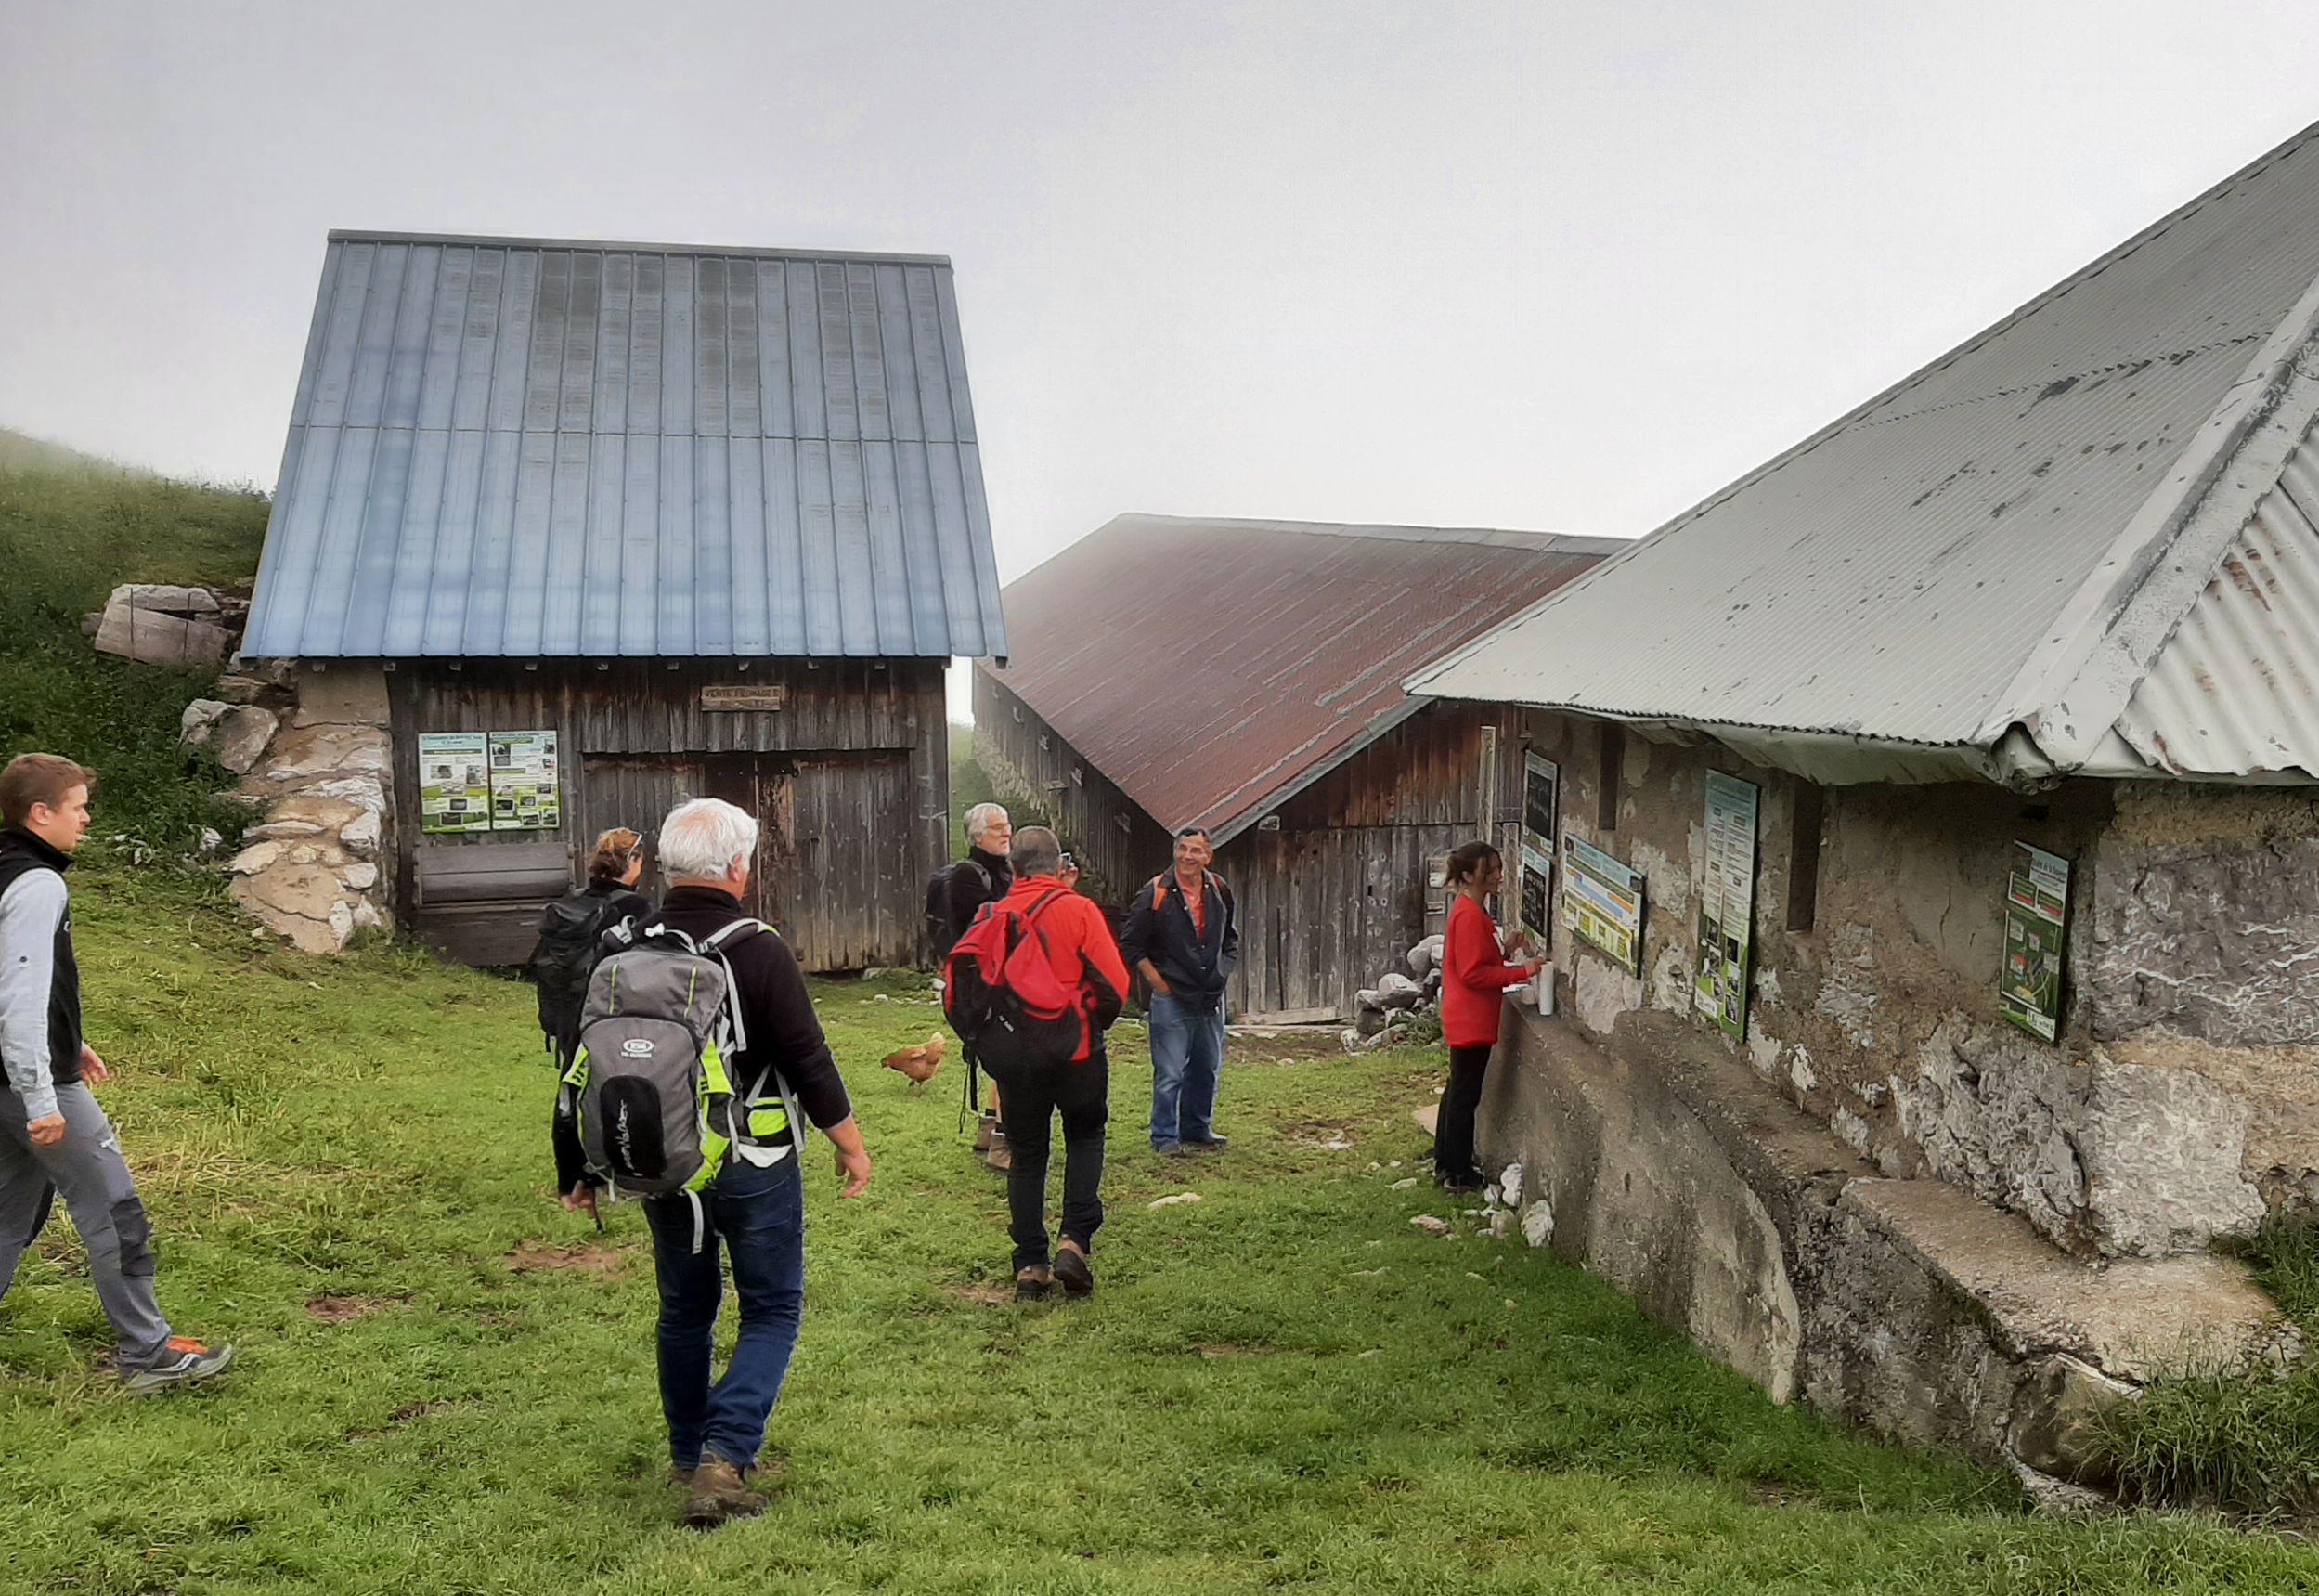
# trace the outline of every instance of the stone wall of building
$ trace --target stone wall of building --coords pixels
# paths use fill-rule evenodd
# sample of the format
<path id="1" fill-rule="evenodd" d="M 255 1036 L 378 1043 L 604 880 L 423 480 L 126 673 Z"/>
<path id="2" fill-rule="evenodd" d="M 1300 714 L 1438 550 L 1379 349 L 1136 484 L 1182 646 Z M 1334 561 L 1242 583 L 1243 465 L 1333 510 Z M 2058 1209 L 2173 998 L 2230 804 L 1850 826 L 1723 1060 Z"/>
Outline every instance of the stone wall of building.
<path id="1" fill-rule="evenodd" d="M 288 667 L 221 678 L 213 698 L 195 701 L 184 716 L 187 743 L 214 746 L 226 768 L 243 777 L 239 794 L 259 815 L 227 868 L 234 901 L 265 929 L 309 954 L 340 952 L 358 931 L 391 928 L 393 909 L 391 745 L 385 675 L 376 667 L 294 670 Z"/>
<path id="2" fill-rule="evenodd" d="M 1797 912 L 1799 778 L 1750 766 L 1717 746 L 1655 742 L 1620 732 L 1615 802 L 1605 804 L 1603 727 L 1579 718 L 1531 713 L 1521 722 L 1528 746 L 1561 769 L 1561 824 L 1646 876 L 1648 919 L 1639 977 L 1555 927 L 1560 1002 L 1570 1019 L 1599 1038 L 1635 1010 L 1689 1014 L 1696 968 L 1696 902 L 1705 863 L 1704 773 L 1719 769 L 1760 788 L 1751 1023 L 1740 1057 L 1885 1177 L 1936 1176 L 2022 1217 L 2052 1242 L 2081 1254 L 2165 1256 L 2249 1228 L 2271 1203 L 2319 1197 L 2319 1055 L 2311 1051 L 2317 998 L 2295 980 L 2319 942 L 2319 832 L 2311 798 L 2296 789 L 2241 791 L 2081 781 L 2029 797 L 1984 784 L 1822 788 L 1813 904 Z M 2067 1004 L 2058 1041 L 2046 1043 L 2004 1021 L 1997 1005 L 2005 886 L 2019 842 L 2073 860 Z"/>

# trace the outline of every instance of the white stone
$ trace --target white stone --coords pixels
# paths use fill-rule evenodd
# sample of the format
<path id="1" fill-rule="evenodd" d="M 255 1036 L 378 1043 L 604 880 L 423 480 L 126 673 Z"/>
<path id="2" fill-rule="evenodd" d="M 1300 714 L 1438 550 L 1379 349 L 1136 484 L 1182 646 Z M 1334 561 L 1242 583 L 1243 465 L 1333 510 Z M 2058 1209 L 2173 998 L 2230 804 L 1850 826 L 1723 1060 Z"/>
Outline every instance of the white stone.
<path id="1" fill-rule="evenodd" d="M 1505 1165 L 1496 1188 L 1496 1198 L 1509 1207 L 1519 1207 L 1521 1203 L 1524 1174 L 1523 1165 L 1518 1161 Z"/>
<path id="2" fill-rule="evenodd" d="M 1415 1187 L 1418 1183 L 1417 1177 L 1412 1176 L 1403 1178 L 1391 1184 L 1389 1189 L 1395 1190 L 1408 1189 Z"/>
<path id="3" fill-rule="evenodd" d="M 1818 1085 L 1818 1077 L 1807 1050 L 1799 1045 L 1792 1052 L 1788 1077 L 1798 1094 L 1808 1093 Z"/>
<path id="4" fill-rule="evenodd" d="M 1432 972 L 1439 964 L 1445 941 L 1443 936 L 1436 934 L 1424 939 L 1408 950 L 1406 958 L 1407 967 L 1411 975 L 1420 979 Z"/>
<path id="5" fill-rule="evenodd" d="M 1409 1222 L 1412 1226 L 1432 1235 L 1445 1236 L 1451 1234 L 1452 1227 L 1448 1222 L 1433 1214 L 1419 1214 L 1412 1216 Z"/>
<path id="6" fill-rule="evenodd" d="M 1522 1216 L 1522 1228 L 1525 1240 L 1531 1247 L 1544 1247 L 1549 1243 L 1554 1231 L 1554 1215 L 1549 1202 L 1542 1199 L 1530 1205 Z"/>
<path id="7" fill-rule="evenodd" d="M 340 829 L 339 839 L 343 847 L 358 853 L 370 853 L 377 850 L 381 837 L 381 816 L 376 811 L 366 811 Z"/>
<path id="8" fill-rule="evenodd" d="M 1488 1216 L 1488 1230 L 1493 1239 L 1503 1239 L 1511 1232 L 1514 1216 L 1510 1210 L 1499 1209 L 1491 1212 Z"/>
<path id="9" fill-rule="evenodd" d="M 378 777 L 358 775 L 340 777 L 316 783 L 304 788 L 300 796 L 340 799 L 377 813 L 382 813 L 386 804 L 385 789 Z"/>
<path id="10" fill-rule="evenodd" d="M 326 828 L 313 822 L 295 819 L 269 821 L 245 830 L 244 838 L 247 842 L 307 839 L 322 837 Z"/>
<path id="11" fill-rule="evenodd" d="M 342 878 L 349 889 L 358 891 L 367 891 L 377 884 L 379 873 L 377 864 L 369 863 L 356 863 L 344 865 L 341 872 Z"/>
<path id="12" fill-rule="evenodd" d="M 327 922 L 339 948 L 343 948 L 352 935 L 354 928 L 354 917 L 352 905 L 343 900 L 330 905 Z"/>
<path id="13" fill-rule="evenodd" d="M 385 923 L 384 917 L 378 906 L 367 898 L 354 904 L 353 915 L 354 927 L 358 930 L 382 928 Z"/>
<path id="14" fill-rule="evenodd" d="M 375 726 L 330 724 L 314 726 L 299 725 L 280 736 L 265 766 L 266 780 L 282 782 L 317 776 L 385 778 L 392 770 L 392 750 L 387 732 Z"/>
<path id="15" fill-rule="evenodd" d="M 1397 972 L 1387 972 L 1379 978 L 1375 991 L 1380 1004 L 1389 1010 L 1405 1010 L 1414 1006 L 1420 996 L 1420 989 L 1417 981 Z"/>
<path id="16" fill-rule="evenodd" d="M 198 839 L 198 851 L 203 854 L 212 853 L 221 847 L 224 839 L 222 834 L 213 827 L 204 826 L 200 829 Z"/>
<path id="17" fill-rule="evenodd" d="M 187 706 L 181 715 L 180 746 L 201 746 L 210 742 L 217 722 L 233 708 L 232 704 L 214 699 L 195 699 Z"/>
<path id="18" fill-rule="evenodd" d="M 1847 1108 L 1839 1108 L 1833 1118 L 1832 1126 L 1838 1137 L 1863 1158 L 1870 1156 L 1872 1146 L 1872 1131 L 1868 1122 Z"/>
<path id="19" fill-rule="evenodd" d="M 268 868 L 280 859 L 289 844 L 279 840 L 264 840 L 245 849 L 227 863 L 227 868 L 229 873 L 240 876 L 254 875 Z"/>
<path id="20" fill-rule="evenodd" d="M 279 722 L 274 712 L 255 706 L 239 706 L 232 708 L 217 724 L 216 742 L 220 765 L 235 774 L 245 774 L 254 766 L 273 738 Z"/>
<path id="21" fill-rule="evenodd" d="M 1159 1198 L 1147 1204 L 1147 1208 L 1155 1210 L 1169 1207 L 1200 1202 L 1204 1200 L 1200 1194 L 1194 1192 L 1182 1192 Z"/>

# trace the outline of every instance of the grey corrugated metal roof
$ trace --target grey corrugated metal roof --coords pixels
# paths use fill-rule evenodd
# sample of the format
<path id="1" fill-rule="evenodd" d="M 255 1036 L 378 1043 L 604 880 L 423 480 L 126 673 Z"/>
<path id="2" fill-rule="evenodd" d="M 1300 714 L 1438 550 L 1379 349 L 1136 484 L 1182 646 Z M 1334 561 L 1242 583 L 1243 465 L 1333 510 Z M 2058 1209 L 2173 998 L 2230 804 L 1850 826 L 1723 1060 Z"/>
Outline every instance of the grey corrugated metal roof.
<path id="1" fill-rule="evenodd" d="M 252 656 L 968 656 L 1005 652 L 991 538 L 949 262 L 936 257 L 332 232 L 243 649 Z"/>
<path id="2" fill-rule="evenodd" d="M 1014 648 L 1005 665 L 980 665 L 1164 827 L 1203 824 L 1223 842 L 1395 725 L 1416 708 L 1399 683 L 1412 668 L 1480 633 L 1626 545 L 1619 540 L 1522 532 L 1121 514 L 1007 587 Z M 1207 573 L 1186 591 L 1185 572 Z"/>
<path id="3" fill-rule="evenodd" d="M 2222 552 L 2210 526 L 2251 436 L 2291 419 L 2278 403 L 2299 379 L 2319 271 L 2319 128 L 2312 128 L 1985 332 L 1657 531 L 1630 551 L 1411 681 L 1429 694 L 1557 705 L 1636 720 L 1765 728 L 1914 745 L 1992 748 L 2021 726 L 2052 760 L 2082 762 L 2131 694 L 2122 655 L 2138 679 L 2180 613 L 2137 642 L 2136 603 L 2186 550 L 2201 580 Z"/>
<path id="4" fill-rule="evenodd" d="M 2319 431 L 2306 433 L 2299 448 L 2139 686 L 2118 722 L 2118 730 L 2142 757 L 2158 768 L 2188 776 L 2300 771 L 2319 777 Z"/>

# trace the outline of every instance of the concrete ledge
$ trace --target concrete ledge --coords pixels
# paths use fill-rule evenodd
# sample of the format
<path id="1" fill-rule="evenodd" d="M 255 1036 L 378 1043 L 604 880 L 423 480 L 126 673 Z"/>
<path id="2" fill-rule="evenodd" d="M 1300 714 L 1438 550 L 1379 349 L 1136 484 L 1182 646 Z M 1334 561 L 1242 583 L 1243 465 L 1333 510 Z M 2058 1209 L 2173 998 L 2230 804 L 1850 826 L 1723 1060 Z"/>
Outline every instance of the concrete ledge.
<path id="1" fill-rule="evenodd" d="M 2021 1221 L 1944 1182 L 1880 1179 L 1848 1148 L 1730 1054 L 1717 1038 L 1671 1015 L 1628 1015 L 1601 1046 L 1562 1020 L 1515 1012 L 1484 1093 L 1480 1138 L 1489 1166 L 1522 1163 L 1525 1231 L 1627 1291 L 1649 1316 L 1677 1327 L 1782 1401 L 1794 1397 L 1898 1439 L 1963 1451 L 1989 1462 L 2100 1483 L 2083 1444 L 2089 1405 L 2114 1399 L 2159 1370 L 2203 1367 L 2277 1351 L 2292 1334 L 2237 1263 L 2209 1254 L 2092 1265 L 2060 1252 Z"/>

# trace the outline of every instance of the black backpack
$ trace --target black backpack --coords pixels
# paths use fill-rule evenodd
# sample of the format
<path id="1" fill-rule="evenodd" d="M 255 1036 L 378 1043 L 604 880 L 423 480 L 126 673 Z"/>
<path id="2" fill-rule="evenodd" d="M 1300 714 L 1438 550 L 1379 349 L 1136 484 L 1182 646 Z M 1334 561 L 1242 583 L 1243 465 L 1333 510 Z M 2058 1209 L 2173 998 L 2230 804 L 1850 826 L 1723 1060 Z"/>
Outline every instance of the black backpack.
<path id="1" fill-rule="evenodd" d="M 597 960 L 599 940 L 611 924 L 616 898 L 577 889 L 546 904 L 541 911 L 538 938 L 528 964 L 536 984 L 540 1029 L 551 1043 L 567 1044 L 576 1036 L 590 976 Z"/>
<path id="2" fill-rule="evenodd" d="M 927 963 L 939 970 L 963 929 L 952 924 L 950 889 L 952 876 L 959 868 L 971 868 L 980 879 L 986 899 L 993 885 L 989 871 L 978 861 L 968 860 L 937 872 L 928 881 L 925 892 L 924 927 Z"/>

